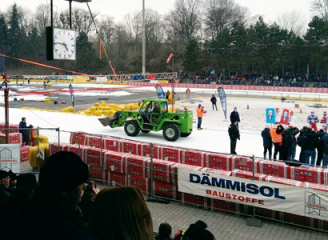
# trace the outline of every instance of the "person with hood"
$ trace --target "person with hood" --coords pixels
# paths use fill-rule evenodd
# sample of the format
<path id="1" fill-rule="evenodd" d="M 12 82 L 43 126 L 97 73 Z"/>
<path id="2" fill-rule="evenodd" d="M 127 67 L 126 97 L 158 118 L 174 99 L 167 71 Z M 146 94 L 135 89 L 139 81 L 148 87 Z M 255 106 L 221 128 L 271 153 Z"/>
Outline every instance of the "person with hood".
<path id="1" fill-rule="evenodd" d="M 190 225 L 188 229 L 185 231 L 183 240 L 184 239 L 193 240 L 215 240 L 215 238 L 213 234 L 208 230 L 205 228 L 207 228 L 207 224 L 204 222 L 200 220 L 195 223 Z"/>
<path id="2" fill-rule="evenodd" d="M 211 99 L 209 100 L 211 101 L 213 110 L 214 110 L 214 106 L 218 112 L 217 105 L 217 100 L 214 94 L 213 94 Z"/>
<path id="3" fill-rule="evenodd" d="M 313 129 L 315 130 L 313 131 L 317 131 L 317 125 L 316 125 L 319 121 L 318 117 L 315 114 L 314 116 L 314 111 L 311 111 L 311 116 L 310 114 L 307 118 L 307 122 L 309 123 L 309 127 Z"/>
<path id="4" fill-rule="evenodd" d="M 270 133 L 270 128 L 269 126 L 265 126 L 267 127 L 262 131 L 261 135 L 263 139 L 263 144 L 264 150 L 263 155 L 265 160 L 266 158 L 267 150 L 269 153 L 269 160 L 271 160 L 272 156 L 272 141 Z"/>
<path id="5" fill-rule="evenodd" d="M 287 147 L 287 156 L 285 160 L 293 160 L 295 159 L 296 145 L 297 145 L 295 136 L 299 133 L 299 131 L 297 127 L 288 127 L 284 133 L 283 134 L 283 146 Z"/>
<path id="6" fill-rule="evenodd" d="M 234 109 L 231 113 L 230 115 L 230 119 L 231 123 L 233 123 L 235 119 L 237 122 L 236 127 L 239 128 L 240 119 L 239 114 L 237 110 L 237 107 L 234 107 Z"/>
<path id="7" fill-rule="evenodd" d="M 81 210 L 77 205 L 80 203 L 85 189 L 85 183 L 89 177 L 89 172 L 88 167 L 77 154 L 72 152 L 60 151 L 50 156 L 40 170 L 39 179 L 40 190 L 20 209 L 14 226 L 20 231 L 16 231 L 14 239 L 55 240 L 61 239 L 72 240 L 78 239 L 84 227 Z"/>
<path id="8" fill-rule="evenodd" d="M 159 229 L 158 236 L 154 239 L 159 240 L 171 240 L 172 228 L 170 225 L 171 224 L 165 223 L 161 223 L 159 227 Z"/>
<path id="9" fill-rule="evenodd" d="M 232 124 L 229 127 L 228 131 L 230 139 L 230 153 L 233 154 L 237 154 L 235 150 L 236 149 L 237 139 L 240 140 L 240 136 L 239 131 L 236 125 L 237 125 L 237 121 L 238 120 L 234 119 Z"/>
<path id="10" fill-rule="evenodd" d="M 279 125 L 278 125 L 276 129 L 274 128 L 270 130 L 270 134 L 272 141 L 274 145 L 274 152 L 273 159 L 275 160 L 277 159 L 277 155 L 279 152 L 279 158 L 281 161 L 281 155 L 282 137 L 282 133 L 284 132 L 284 128 L 281 124 Z"/>
<path id="11" fill-rule="evenodd" d="M 305 163 L 305 150 L 304 148 L 306 144 L 306 135 L 308 127 L 307 126 L 303 126 L 303 127 L 300 131 L 300 133 L 298 137 L 297 138 L 297 143 L 301 148 L 300 154 L 299 156 L 299 160 L 301 163 Z"/>

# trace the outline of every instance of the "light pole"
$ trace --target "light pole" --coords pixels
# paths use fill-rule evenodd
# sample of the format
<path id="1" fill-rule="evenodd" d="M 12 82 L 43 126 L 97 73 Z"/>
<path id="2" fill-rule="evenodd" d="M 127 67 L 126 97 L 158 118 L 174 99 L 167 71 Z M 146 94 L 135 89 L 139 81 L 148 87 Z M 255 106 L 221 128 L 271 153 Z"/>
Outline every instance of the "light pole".
<path id="1" fill-rule="evenodd" d="M 145 27 L 145 0 L 141 0 L 143 1 L 143 7 L 142 11 L 143 17 L 142 15 L 143 20 L 143 24 L 142 29 L 143 27 L 142 36 L 142 73 L 145 74 L 146 72 L 146 51 L 145 34 L 145 30 L 146 32 Z"/>

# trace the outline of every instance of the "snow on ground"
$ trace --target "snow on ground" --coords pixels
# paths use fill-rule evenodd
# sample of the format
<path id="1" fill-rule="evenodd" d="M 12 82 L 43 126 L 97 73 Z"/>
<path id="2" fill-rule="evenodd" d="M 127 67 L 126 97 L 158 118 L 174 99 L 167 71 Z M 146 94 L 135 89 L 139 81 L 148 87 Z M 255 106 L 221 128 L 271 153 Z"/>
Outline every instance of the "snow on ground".
<path id="1" fill-rule="evenodd" d="M 207 111 L 203 118 L 202 130 L 197 130 L 196 121 L 194 124 L 194 131 L 188 138 L 181 138 L 177 141 L 172 143 L 165 140 L 161 132 L 141 133 L 136 137 L 128 137 L 125 133 L 123 127 L 112 129 L 109 127 L 103 127 L 96 116 L 87 116 L 70 114 L 66 113 L 35 111 L 20 109 L 10 109 L 10 123 L 19 123 L 22 116 L 26 117 L 28 123 L 38 127 L 49 128 L 59 127 L 61 130 L 70 131 L 82 131 L 90 133 L 107 135 L 146 142 L 150 142 L 183 147 L 211 151 L 225 153 L 230 153 L 230 142 L 228 134 L 229 120 L 230 113 L 235 105 L 238 109 L 241 119 L 240 127 L 241 139 L 237 144 L 236 150 L 238 154 L 262 157 L 263 152 L 261 132 L 267 124 L 265 122 L 265 108 L 288 108 L 294 111 L 296 119 L 296 125 L 300 128 L 307 124 L 305 120 L 313 109 L 320 120 L 324 111 L 328 110 L 324 108 L 320 109 L 316 109 L 308 106 L 314 104 L 314 102 L 297 101 L 294 103 L 283 103 L 278 100 L 254 98 L 240 98 L 227 97 L 227 117 L 228 121 L 226 121 L 220 103 L 217 104 L 219 111 L 212 110 L 211 103 L 208 98 L 197 98 L 193 94 L 192 100 L 176 102 L 175 107 L 187 107 L 194 112 L 194 120 L 196 120 L 196 108 L 200 102 Z M 105 95 L 120 96 L 130 94 L 130 92 L 122 91 L 115 92 L 95 92 L 97 97 L 101 94 Z M 215 89 L 191 89 L 192 94 L 206 93 L 215 93 Z M 154 91 L 154 87 L 144 87 L 140 88 L 136 88 L 129 90 L 132 92 Z M 23 96 L 25 100 L 33 100 L 44 101 L 45 96 L 27 96 Z M 51 133 L 47 131 L 43 134 L 47 136 L 53 141 L 58 141 L 55 132 Z M 69 142 L 69 134 L 61 131 L 61 142 Z M 177 92 L 185 93 L 186 88 L 177 88 Z M 82 92 L 81 95 L 86 96 L 91 96 L 92 92 Z M 0 122 L 5 122 L 4 114 L 0 114 Z M 294 109 L 295 103 L 300 105 L 300 109 Z M 234 91 L 235 93 L 245 94 L 246 91 Z M 267 93 L 280 95 L 282 93 L 276 92 L 269 92 Z M 317 97 L 318 94 L 306 94 L 312 97 Z M 104 87 L 118 87 L 118 85 L 107 85 Z M 4 101 L 1 95 L 4 91 L 0 91 L 0 101 Z M 85 85 L 90 88 L 90 84 L 79 84 L 79 87 Z M 163 87 L 164 92 L 172 89 Z M 4 111 L 4 107 L 0 107 L 0 112 Z M 297 147 L 297 157 L 300 149 Z M 304 113 L 299 113 L 301 108 Z M 320 123 L 317 128 L 321 128 Z M 95 87 L 101 86 L 96 84 Z"/>

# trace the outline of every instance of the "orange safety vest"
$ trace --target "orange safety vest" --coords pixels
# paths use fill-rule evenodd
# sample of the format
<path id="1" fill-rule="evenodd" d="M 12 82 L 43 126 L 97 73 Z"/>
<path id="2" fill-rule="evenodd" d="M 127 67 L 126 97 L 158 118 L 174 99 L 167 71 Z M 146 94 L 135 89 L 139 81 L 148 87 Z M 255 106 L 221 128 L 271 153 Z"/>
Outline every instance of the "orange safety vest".
<path id="1" fill-rule="evenodd" d="M 203 117 L 203 108 L 199 107 L 196 108 L 197 116 L 198 117 Z"/>
<path id="2" fill-rule="evenodd" d="M 282 142 L 282 134 L 278 134 L 276 133 L 276 129 L 272 129 L 271 128 L 270 133 L 272 140 L 273 143 L 278 143 Z"/>
<path id="3" fill-rule="evenodd" d="M 189 88 L 188 90 L 187 88 L 186 93 L 190 93 L 191 92 Z"/>

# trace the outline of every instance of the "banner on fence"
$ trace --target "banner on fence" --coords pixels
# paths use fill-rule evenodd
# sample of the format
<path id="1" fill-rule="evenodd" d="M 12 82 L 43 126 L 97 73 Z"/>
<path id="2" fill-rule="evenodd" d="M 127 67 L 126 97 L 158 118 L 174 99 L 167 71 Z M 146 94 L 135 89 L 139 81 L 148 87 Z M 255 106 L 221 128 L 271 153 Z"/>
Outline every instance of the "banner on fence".
<path id="1" fill-rule="evenodd" d="M 19 172 L 20 154 L 20 144 L 0 144 L 0 169 L 3 170 L 7 171 L 11 170 L 15 172 Z"/>
<path id="2" fill-rule="evenodd" d="M 178 191 L 181 192 L 201 196 L 243 204 L 250 205 L 257 207 L 269 209 L 319 219 L 328 220 L 328 193 L 324 191 L 319 191 L 311 189 L 307 189 L 295 186 L 264 182 L 222 175 L 218 173 L 207 173 L 199 171 L 179 168 L 178 171 Z"/>

